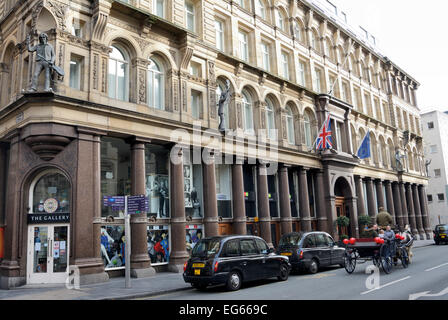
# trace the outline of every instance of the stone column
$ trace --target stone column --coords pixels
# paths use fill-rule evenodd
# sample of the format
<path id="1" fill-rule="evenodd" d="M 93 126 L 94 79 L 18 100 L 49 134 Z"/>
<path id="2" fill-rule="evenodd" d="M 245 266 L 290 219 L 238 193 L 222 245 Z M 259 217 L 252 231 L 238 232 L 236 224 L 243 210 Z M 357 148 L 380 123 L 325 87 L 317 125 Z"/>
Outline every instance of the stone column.
<path id="1" fill-rule="evenodd" d="M 147 239 L 147 217 L 145 212 L 141 214 L 135 214 L 131 216 L 131 254 L 130 258 L 131 268 L 131 276 L 135 278 L 139 278 L 151 276 L 155 274 L 155 270 L 151 266 L 150 258 L 148 254 Z M 146 176 L 145 171 L 145 142 L 135 137 L 131 142 L 131 194 L 134 196 L 146 195 L 145 185 L 146 187 L 145 180 Z"/>
<path id="2" fill-rule="evenodd" d="M 299 199 L 301 219 L 301 226 L 302 231 L 307 232 L 312 231 L 312 228 L 310 214 L 309 198 L 307 178 L 307 169 L 300 167 L 298 172 L 299 176 Z"/>
<path id="3" fill-rule="evenodd" d="M 324 231 L 330 234 L 332 233 L 332 228 L 328 224 L 328 218 L 326 214 L 327 210 L 325 199 L 324 180 L 324 174 L 323 170 L 316 170 L 316 186 L 315 190 L 317 211 L 318 226 L 318 230 Z"/>
<path id="4" fill-rule="evenodd" d="M 218 212 L 216 192 L 215 162 L 213 151 L 208 150 L 204 150 L 207 154 L 202 163 L 203 179 L 203 187 L 204 209 L 204 223 L 205 233 L 207 237 L 217 236 L 219 234 L 218 221 Z"/>
<path id="5" fill-rule="evenodd" d="M 170 180 L 171 224 L 171 234 L 172 246 L 168 269 L 170 271 L 179 273 L 183 272 L 183 265 L 186 260 L 188 260 L 189 256 L 186 250 L 186 244 L 185 240 L 186 234 L 186 223 L 184 201 L 184 186 L 183 163 L 183 149 L 175 145 L 170 152 Z"/>
<path id="6" fill-rule="evenodd" d="M 77 146 L 77 171 L 76 184 L 73 191 L 74 198 L 72 202 L 74 203 L 71 220 L 74 248 L 71 259 L 79 270 L 80 278 L 80 284 L 89 284 L 107 281 L 109 276 L 104 271 L 104 265 L 101 258 L 100 235 L 101 224 L 92 223 L 94 219 L 100 219 L 101 215 L 101 141 L 99 134 L 106 134 L 85 128 L 77 128 L 78 133 Z"/>
<path id="7" fill-rule="evenodd" d="M 424 240 L 425 238 L 425 231 L 423 227 L 421 209 L 417 185 L 414 184 L 411 186 L 412 190 L 414 203 L 414 207 L 416 220 L 417 227 L 419 232 L 420 240 Z"/>
<path id="8" fill-rule="evenodd" d="M 398 224 L 397 223 L 397 218 L 395 212 L 393 194 L 391 181 L 385 181 L 386 193 L 386 199 L 388 211 L 392 216 L 394 221 L 394 225 Z"/>
<path id="9" fill-rule="evenodd" d="M 290 195 L 288 175 L 288 168 L 285 166 L 281 166 L 279 169 L 279 191 L 280 211 L 281 231 L 280 231 L 282 235 L 292 232 L 292 223 L 291 212 Z"/>
<path id="10" fill-rule="evenodd" d="M 426 239 L 430 241 L 432 232 L 429 221 L 428 208 L 427 201 L 427 197 L 425 188 L 423 185 L 419 185 L 418 188 L 420 200 L 422 216 L 423 227 L 425 231 L 426 235 Z"/>
<path id="11" fill-rule="evenodd" d="M 8 289 L 26 284 L 26 274 L 20 272 L 18 244 L 19 236 L 19 232 L 24 232 L 19 229 L 19 215 L 21 203 L 20 197 L 19 166 L 19 161 L 21 152 L 19 136 L 19 132 L 15 132 L 10 139 L 9 170 L 7 174 L 6 197 L 7 200 L 5 208 L 5 220 L 6 226 L 4 234 L 4 257 L 0 266 L 0 289 Z"/>
<path id="12" fill-rule="evenodd" d="M 375 180 L 376 187 L 377 201 L 378 213 L 380 207 L 386 208 L 385 203 L 385 201 L 383 191 L 383 184 L 381 180 Z"/>
<path id="13" fill-rule="evenodd" d="M 404 228 L 403 216 L 402 209 L 402 202 L 400 194 L 400 190 L 399 183 L 395 182 L 392 182 L 393 203 L 395 212 L 395 219 L 397 224 L 403 228 Z"/>
<path id="14" fill-rule="evenodd" d="M 368 209 L 369 215 L 370 217 L 375 218 L 377 213 L 376 210 L 375 204 L 374 191 L 372 178 L 366 177 L 367 195 Z"/>
<path id="15" fill-rule="evenodd" d="M 364 197 L 363 188 L 362 177 L 358 176 L 355 176 L 355 182 L 357 197 L 357 204 L 358 214 L 359 216 L 366 215 L 365 208 L 365 201 Z"/>
<path id="16" fill-rule="evenodd" d="M 406 184 L 406 191 L 407 201 L 409 212 L 409 220 L 411 227 L 412 233 L 415 235 L 419 234 L 418 233 L 418 229 L 417 229 L 414 205 L 413 197 L 412 193 L 411 186 L 410 184 Z"/>
<path id="17" fill-rule="evenodd" d="M 246 226 L 246 216 L 245 205 L 244 190 L 243 169 L 243 165 L 241 159 L 236 159 L 235 164 L 232 165 L 232 191 L 233 213 L 233 233 L 240 235 L 244 235 L 247 233 Z"/>
<path id="18" fill-rule="evenodd" d="M 409 218 L 409 214 L 407 204 L 405 189 L 405 186 L 403 182 L 400 182 L 399 185 L 400 196 L 401 202 L 402 215 L 403 221 L 403 226 L 410 225 Z"/>
<path id="19" fill-rule="evenodd" d="M 6 157 L 6 149 L 2 146 L 4 145 L 0 144 L 0 227 L 3 227 L 5 223 L 5 214 L 4 210 L 5 204 L 5 198 L 6 186 L 4 182 L 6 182 L 6 174 L 7 176 L 6 165 L 7 160 Z"/>
<path id="20" fill-rule="evenodd" d="M 260 162 L 257 169 L 258 191 L 258 214 L 260 229 L 260 236 L 267 242 L 270 247 L 273 247 L 271 235 L 270 224 L 271 218 L 270 220 L 269 202 L 268 193 L 267 172 L 266 163 Z"/>

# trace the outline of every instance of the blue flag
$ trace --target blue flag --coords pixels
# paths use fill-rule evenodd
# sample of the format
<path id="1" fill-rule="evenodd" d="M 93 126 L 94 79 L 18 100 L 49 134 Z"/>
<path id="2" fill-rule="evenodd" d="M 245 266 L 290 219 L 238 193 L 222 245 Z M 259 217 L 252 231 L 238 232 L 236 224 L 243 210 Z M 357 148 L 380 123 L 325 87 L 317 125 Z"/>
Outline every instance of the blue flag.
<path id="1" fill-rule="evenodd" d="M 370 137 L 370 131 L 368 130 L 357 152 L 357 157 L 361 159 L 371 158 Z"/>

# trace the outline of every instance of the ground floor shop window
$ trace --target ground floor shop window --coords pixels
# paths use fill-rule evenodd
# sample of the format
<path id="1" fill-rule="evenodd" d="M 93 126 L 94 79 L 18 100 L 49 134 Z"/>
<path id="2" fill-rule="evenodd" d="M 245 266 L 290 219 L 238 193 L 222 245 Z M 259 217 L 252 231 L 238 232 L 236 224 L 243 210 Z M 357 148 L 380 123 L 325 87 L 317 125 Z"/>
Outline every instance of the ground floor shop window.
<path id="1" fill-rule="evenodd" d="M 244 191 L 245 203 L 246 217 L 253 218 L 257 216 L 256 207 L 256 191 L 255 184 L 254 167 L 251 165 L 243 165 L 243 169 Z"/>
<path id="2" fill-rule="evenodd" d="M 101 226 L 101 257 L 103 261 L 105 269 L 108 270 L 124 267 L 126 262 L 125 259 L 125 235 L 124 226 L 112 225 L 106 226 Z"/>
<path id="3" fill-rule="evenodd" d="M 277 176 L 275 175 L 269 175 L 267 176 L 268 188 L 269 208 L 271 217 L 278 217 L 278 212 L 277 191 Z"/>
<path id="4" fill-rule="evenodd" d="M 201 225 L 187 225 L 186 228 L 186 248 L 188 253 L 191 254 L 191 252 L 194 247 L 200 239 L 202 239 L 204 235 L 203 230 L 203 226 Z"/>
<path id="5" fill-rule="evenodd" d="M 131 194 L 131 147 L 122 139 L 107 137 L 103 137 L 101 140 L 101 186 L 102 198 L 105 196 L 125 196 Z M 124 213 L 123 210 L 116 211 L 109 207 L 103 206 L 102 211 L 102 217 L 123 217 Z"/>
<path id="6" fill-rule="evenodd" d="M 187 157 L 184 157 L 184 200 L 185 206 L 186 216 L 190 216 L 193 218 L 203 218 L 203 184 L 202 165 L 198 164 L 191 164 Z"/>
<path id="7" fill-rule="evenodd" d="M 36 182 L 32 188 L 32 213 L 44 213 L 49 214 L 66 213 L 70 213 L 70 186 L 69 182 L 65 176 L 53 170 L 49 170 L 37 177 Z"/>
<path id="8" fill-rule="evenodd" d="M 288 172 L 289 192 L 289 196 L 291 208 L 291 216 L 296 218 L 299 216 L 298 213 L 297 196 L 296 189 L 297 191 L 296 184 L 296 176 L 295 172 Z"/>
<path id="9" fill-rule="evenodd" d="M 232 193 L 231 170 L 231 166 L 223 164 L 218 164 L 215 166 L 216 186 L 216 191 L 218 211 L 218 216 L 225 218 L 232 218 L 232 199 L 231 195 Z"/>
<path id="10" fill-rule="evenodd" d="M 146 183 L 146 195 L 149 201 L 149 209 L 148 216 L 154 216 L 158 218 L 168 218 L 170 215 L 169 200 L 170 195 L 169 174 L 169 165 L 170 161 L 169 154 L 170 150 L 162 146 L 150 144 L 145 144 L 145 161 Z"/>
<path id="11" fill-rule="evenodd" d="M 169 263 L 170 251 L 170 234 L 168 225 L 151 225 L 147 227 L 147 232 L 148 252 L 151 262 L 154 265 L 165 264 Z"/>

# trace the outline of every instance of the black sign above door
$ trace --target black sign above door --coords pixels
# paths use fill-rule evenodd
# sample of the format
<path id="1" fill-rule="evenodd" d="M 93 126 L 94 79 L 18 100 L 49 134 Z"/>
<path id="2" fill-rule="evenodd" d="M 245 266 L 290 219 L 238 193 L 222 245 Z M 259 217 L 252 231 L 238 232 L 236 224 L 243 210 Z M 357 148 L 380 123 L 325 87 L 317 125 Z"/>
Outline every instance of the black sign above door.
<path id="1" fill-rule="evenodd" d="M 58 213 L 46 214 L 42 214 L 38 213 L 40 214 L 28 214 L 28 223 L 31 224 L 38 224 L 43 223 L 41 224 L 56 223 L 69 223 L 70 221 L 70 214 L 68 213 Z"/>

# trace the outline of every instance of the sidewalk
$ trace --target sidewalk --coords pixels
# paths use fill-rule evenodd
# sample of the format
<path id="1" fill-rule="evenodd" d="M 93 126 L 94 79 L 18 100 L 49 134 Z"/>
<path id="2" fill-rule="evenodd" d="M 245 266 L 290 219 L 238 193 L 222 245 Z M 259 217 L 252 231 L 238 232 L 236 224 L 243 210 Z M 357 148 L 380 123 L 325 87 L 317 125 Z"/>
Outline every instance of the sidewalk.
<path id="1" fill-rule="evenodd" d="M 80 289 L 67 289 L 65 285 L 28 285 L 9 290 L 0 290 L 0 300 L 92 300 L 115 299 L 132 299 L 142 297 L 153 296 L 178 291 L 191 289 L 191 285 L 184 282 L 183 278 L 181 273 L 159 273 L 151 277 L 139 279 L 131 279 L 131 284 L 132 288 L 128 289 L 125 288 L 125 277 L 115 278 L 111 278 L 109 282 L 98 284 L 81 286 Z M 434 245 L 434 240 L 415 240 L 412 248 L 417 248 L 427 246 Z"/>

